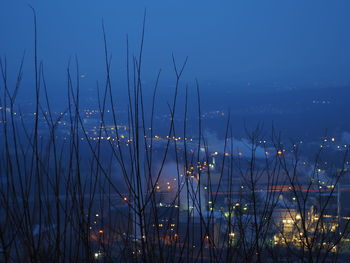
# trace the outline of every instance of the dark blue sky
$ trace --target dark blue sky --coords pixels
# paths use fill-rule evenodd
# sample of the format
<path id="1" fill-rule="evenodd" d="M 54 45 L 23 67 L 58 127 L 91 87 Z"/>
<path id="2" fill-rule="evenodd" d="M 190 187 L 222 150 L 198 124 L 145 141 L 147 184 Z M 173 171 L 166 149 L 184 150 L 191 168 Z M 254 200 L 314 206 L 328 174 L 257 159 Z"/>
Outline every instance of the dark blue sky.
<path id="1" fill-rule="evenodd" d="M 325 82 L 350 83 L 350 0 L 225 0 L 219 1 L 197 0 L 117 1 L 66 0 L 54 1 L 7 0 L 0 3 L 0 53 L 10 61 L 18 63 L 23 50 L 27 50 L 27 60 L 32 56 L 32 22 L 31 11 L 27 6 L 28 2 L 36 8 L 38 17 L 39 49 L 39 57 L 45 61 L 47 75 L 52 79 L 62 79 L 65 73 L 65 67 L 70 56 L 78 55 L 82 70 L 92 80 L 98 78 L 103 71 L 103 49 L 101 23 L 103 17 L 107 29 L 109 46 L 113 55 L 116 78 L 123 78 L 123 67 L 125 63 L 125 35 L 129 34 L 132 50 L 137 51 L 141 31 L 144 8 L 147 8 L 147 25 L 145 42 L 144 71 L 145 79 L 153 79 L 159 67 L 164 70 L 163 78 L 171 80 L 173 76 L 171 70 L 171 55 L 172 51 L 180 61 L 189 55 L 189 62 L 186 72 L 185 78 L 190 79 L 197 77 L 203 81 L 218 81 L 233 82 L 237 81 L 301 83 Z"/>

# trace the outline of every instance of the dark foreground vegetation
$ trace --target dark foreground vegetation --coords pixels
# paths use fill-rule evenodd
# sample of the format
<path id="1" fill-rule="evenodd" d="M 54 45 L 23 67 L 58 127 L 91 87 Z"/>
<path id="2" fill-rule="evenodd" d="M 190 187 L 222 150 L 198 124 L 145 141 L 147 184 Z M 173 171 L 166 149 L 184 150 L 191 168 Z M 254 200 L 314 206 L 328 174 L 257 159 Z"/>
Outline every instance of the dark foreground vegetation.
<path id="1" fill-rule="evenodd" d="M 92 135 L 86 124 L 87 113 L 80 108 L 80 73 L 77 59 L 67 67 L 67 106 L 58 113 L 51 108 L 44 67 L 37 54 L 36 20 L 35 29 L 34 83 L 35 91 L 35 105 L 31 121 L 24 121 L 20 103 L 15 100 L 21 89 L 23 58 L 15 81 L 9 79 L 6 67 L 6 59 L 1 59 L 2 84 L 1 89 L 0 234 L 0 262 L 348 262 L 350 240 L 349 230 L 350 210 L 346 200 L 349 196 L 348 156 L 346 150 L 324 169 L 324 149 L 321 145 L 306 173 L 305 161 L 302 157 L 302 142 L 284 144 L 275 129 L 267 131 L 260 126 L 247 132 L 246 146 L 249 153 L 237 152 L 229 116 L 226 123 L 224 144 L 220 152 L 212 151 L 202 127 L 200 87 L 196 80 L 194 87 L 198 96 L 189 98 L 188 89 L 180 82 L 187 60 L 180 64 L 173 58 L 175 85 L 173 97 L 168 106 L 167 134 L 161 138 L 157 131 L 157 123 L 154 117 L 157 110 L 159 73 L 155 81 L 152 101 L 145 106 L 142 78 L 142 59 L 143 33 L 139 56 L 126 55 L 128 105 L 126 122 L 120 120 L 115 101 L 116 93 L 111 80 L 111 60 L 103 27 L 106 78 L 96 88 L 98 107 L 97 127 Z M 196 131 L 188 130 L 188 105 L 196 105 Z M 61 127 L 63 121 L 68 131 L 62 138 Z M 179 98 L 179 89 L 185 90 L 185 98 Z"/>

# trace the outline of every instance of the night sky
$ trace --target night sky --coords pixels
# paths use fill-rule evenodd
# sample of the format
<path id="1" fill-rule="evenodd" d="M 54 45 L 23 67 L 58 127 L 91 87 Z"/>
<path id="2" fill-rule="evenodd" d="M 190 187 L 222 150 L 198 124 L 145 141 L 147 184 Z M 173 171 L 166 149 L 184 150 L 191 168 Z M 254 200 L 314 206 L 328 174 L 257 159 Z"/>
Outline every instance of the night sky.
<path id="1" fill-rule="evenodd" d="M 291 82 L 310 83 L 317 81 L 350 84 L 350 1 L 346 0 L 266 0 L 184 1 L 180 0 L 174 1 L 115 1 L 63 0 L 57 1 L 9 0 L 0 2 L 0 54 L 7 57 L 10 71 L 16 68 L 25 49 L 27 61 L 32 58 L 33 40 L 32 14 L 28 2 L 36 9 L 38 18 L 39 56 L 44 62 L 48 78 L 53 81 L 64 78 L 65 68 L 70 57 L 77 55 L 83 72 L 93 81 L 102 76 L 104 71 L 103 64 L 102 19 L 106 27 L 109 47 L 113 57 L 113 69 L 118 80 L 123 78 L 125 65 L 126 35 L 129 34 L 130 48 L 134 54 L 138 52 L 142 27 L 143 13 L 147 10 L 144 58 L 144 80 L 153 79 L 159 68 L 163 68 L 163 78 L 173 80 L 171 58 L 173 52 L 179 62 L 189 55 L 189 61 L 184 78 L 191 80 L 196 77 L 203 81 L 246 82 L 274 82 L 287 83 Z M 27 62 L 25 70 L 30 66 Z"/>

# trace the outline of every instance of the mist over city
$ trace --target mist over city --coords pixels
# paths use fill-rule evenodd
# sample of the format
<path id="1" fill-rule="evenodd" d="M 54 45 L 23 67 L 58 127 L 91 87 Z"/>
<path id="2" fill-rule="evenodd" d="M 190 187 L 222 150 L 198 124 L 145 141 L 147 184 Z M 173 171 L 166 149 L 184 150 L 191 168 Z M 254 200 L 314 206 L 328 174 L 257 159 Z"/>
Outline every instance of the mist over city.
<path id="1" fill-rule="evenodd" d="M 350 87 L 350 2 L 343 0 L 331 1 L 206 1 L 66 1 L 20 1 L 0 2 L 0 262 L 348 262 L 350 255 L 350 159 L 349 155 L 350 139 L 349 105 Z"/>

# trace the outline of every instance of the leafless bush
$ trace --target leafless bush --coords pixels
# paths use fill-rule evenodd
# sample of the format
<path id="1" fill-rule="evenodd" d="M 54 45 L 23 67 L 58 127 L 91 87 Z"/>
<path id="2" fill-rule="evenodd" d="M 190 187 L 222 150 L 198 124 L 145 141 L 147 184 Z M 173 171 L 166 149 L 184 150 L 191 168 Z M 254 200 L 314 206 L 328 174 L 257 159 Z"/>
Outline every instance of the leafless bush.
<path id="1" fill-rule="evenodd" d="M 2 262 L 242 262 L 326 262 L 341 260 L 349 240 L 349 218 L 340 208 L 341 183 L 347 174 L 345 153 L 342 165 L 327 182 L 320 180 L 319 163 L 323 152 L 317 154 L 312 174 L 307 177 L 300 173 L 301 157 L 297 143 L 287 150 L 273 128 L 269 141 L 274 143 L 268 147 L 263 138 L 264 129 L 259 125 L 254 131 L 247 131 L 249 156 L 236 152 L 229 117 L 226 126 L 224 145 L 221 153 L 212 152 L 203 133 L 199 82 L 195 82 L 197 98 L 189 100 L 187 86 L 183 105 L 179 105 L 179 89 L 184 88 L 181 79 L 188 58 L 179 65 L 172 55 L 175 80 L 173 99 L 169 104 L 168 134 L 163 139 L 158 135 L 154 119 L 157 109 L 157 93 L 161 71 L 156 76 L 151 108 L 145 107 L 142 77 L 142 60 L 145 21 L 144 19 L 139 56 L 130 56 L 128 47 L 126 53 L 128 105 L 128 124 L 123 125 L 117 113 L 111 70 L 111 57 L 108 50 L 106 33 L 103 25 L 103 38 L 106 73 L 102 87 L 97 86 L 99 120 L 96 134 L 92 139 L 84 122 L 84 116 L 80 106 L 80 76 L 78 59 L 67 67 L 67 107 L 58 114 L 51 109 L 43 63 L 38 60 L 37 50 L 36 15 L 33 9 L 35 30 L 34 71 L 35 81 L 35 110 L 32 117 L 34 121 L 28 125 L 16 97 L 20 91 L 24 59 L 22 59 L 14 86 L 9 84 L 6 58 L 1 60 L 2 85 L 1 90 L 1 133 L 0 248 Z M 188 133 L 188 103 L 197 105 L 198 135 L 192 140 Z M 59 124 L 64 121 L 70 129 L 64 140 L 59 138 Z M 184 108 L 183 123 L 179 124 L 174 120 L 180 106 Z M 120 133 L 122 124 L 126 131 Z M 163 147 L 155 147 L 161 141 Z"/>

